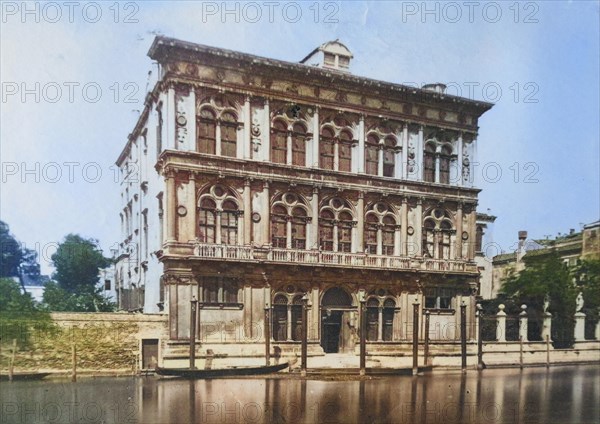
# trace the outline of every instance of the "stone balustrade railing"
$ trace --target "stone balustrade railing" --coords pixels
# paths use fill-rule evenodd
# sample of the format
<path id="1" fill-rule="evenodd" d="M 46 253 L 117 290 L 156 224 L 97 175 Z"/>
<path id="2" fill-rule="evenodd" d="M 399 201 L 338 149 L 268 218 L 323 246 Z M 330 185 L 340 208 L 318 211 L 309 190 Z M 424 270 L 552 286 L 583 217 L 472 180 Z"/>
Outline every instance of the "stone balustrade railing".
<path id="1" fill-rule="evenodd" d="M 500 304 L 495 317 L 496 321 L 496 341 L 501 342 L 507 342 L 506 333 L 507 335 L 507 315 L 504 311 L 506 305 Z M 524 342 L 528 342 L 528 321 L 527 306 L 522 304 L 520 313 L 518 317 L 519 324 L 518 329 L 518 338 Z M 575 342 L 581 341 L 585 341 L 585 314 L 581 312 L 577 312 L 574 316 L 575 321 L 574 334 L 574 338 Z M 552 341 L 551 334 L 552 318 L 552 314 L 547 311 L 543 313 L 543 319 L 542 326 L 540 330 L 540 334 L 542 341 Z M 596 325 L 594 336 L 596 340 L 600 340 L 600 320 Z"/>
<path id="2" fill-rule="evenodd" d="M 445 272 L 468 272 L 473 273 L 477 272 L 476 264 L 463 261 L 394 256 L 374 255 L 363 253 L 333 252 L 326 251 L 245 246 L 224 245 L 197 243 L 194 246 L 194 255 L 203 258 L 212 258 L 238 260 L 260 260 L 272 262 L 285 263 L 313 264 L 352 267 L 361 267 L 385 269 L 415 270 Z"/>

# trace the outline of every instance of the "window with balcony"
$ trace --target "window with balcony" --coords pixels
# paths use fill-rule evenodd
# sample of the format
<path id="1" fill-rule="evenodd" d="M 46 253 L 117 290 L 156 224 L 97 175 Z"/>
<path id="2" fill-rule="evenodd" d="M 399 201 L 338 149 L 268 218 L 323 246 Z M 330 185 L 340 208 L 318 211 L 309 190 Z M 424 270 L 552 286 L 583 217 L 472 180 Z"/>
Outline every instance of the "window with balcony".
<path id="1" fill-rule="evenodd" d="M 320 209 L 319 224 L 320 248 L 325 251 L 346 252 L 351 252 L 352 242 L 352 229 L 355 223 L 349 203 L 345 200 L 340 198 L 332 198 L 323 202 Z"/>
<path id="2" fill-rule="evenodd" d="M 201 201 L 199 212 L 199 241 L 205 243 L 216 243 L 216 203 L 212 199 L 206 198 Z"/>
<path id="3" fill-rule="evenodd" d="M 423 256 L 436 259 L 451 259 L 451 245 L 453 241 L 454 229 L 452 215 L 446 210 L 438 208 L 434 208 L 425 214 L 423 223 L 422 242 Z"/>
<path id="4" fill-rule="evenodd" d="M 239 218 L 242 213 L 240 209 L 239 204 L 232 189 L 220 184 L 216 184 L 203 190 L 198 201 L 198 231 L 197 235 L 198 239 L 201 243 L 214 243 L 219 244 L 234 245 L 238 244 L 239 230 Z"/>
<path id="5" fill-rule="evenodd" d="M 396 214 L 389 204 L 383 202 L 379 202 L 371 205 L 365 216 L 364 236 L 366 252 L 370 254 L 393 256 L 400 246 L 396 246 L 397 233 L 400 228 L 397 224 Z"/>
<path id="6" fill-rule="evenodd" d="M 300 249 L 306 249 L 306 242 L 307 226 L 310 219 L 308 215 L 308 209 L 305 203 L 299 196 L 294 193 L 289 192 L 276 196 L 271 211 L 271 242 L 273 247 L 281 248 Z"/>

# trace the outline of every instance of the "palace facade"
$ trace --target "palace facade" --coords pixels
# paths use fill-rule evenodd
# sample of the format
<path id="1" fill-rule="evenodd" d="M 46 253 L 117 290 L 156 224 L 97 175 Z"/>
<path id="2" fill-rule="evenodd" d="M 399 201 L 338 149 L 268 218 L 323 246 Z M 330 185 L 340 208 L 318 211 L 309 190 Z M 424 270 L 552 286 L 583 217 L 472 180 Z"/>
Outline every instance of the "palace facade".
<path id="1" fill-rule="evenodd" d="M 430 312 L 432 341 L 458 345 L 461 304 L 466 304 L 468 321 L 473 324 L 479 275 L 475 259 L 477 189 L 472 186 L 479 117 L 493 105 L 445 94 L 443 84 L 431 84 L 421 89 L 354 76 L 349 71 L 353 54 L 338 40 L 321 45 L 299 63 L 285 62 L 158 36 L 148 54 L 159 66 L 156 84 L 146 98 L 145 107 L 117 162 L 122 174 L 122 240 L 116 278 L 122 308 L 169 313 L 169 339 L 163 342 L 163 360 L 185 360 L 193 299 L 199 301 L 196 328 L 197 349 L 200 355 L 211 349 L 216 356 L 265 358 L 265 336 L 270 337 L 273 355 L 300 351 L 302 301 L 308 302 L 308 355 L 358 352 L 359 304 L 366 301 L 367 354 L 395 355 L 408 350 L 412 334 L 413 303 L 418 302 L 420 313 Z M 468 325 L 470 339 L 475 336 L 474 326 Z"/>

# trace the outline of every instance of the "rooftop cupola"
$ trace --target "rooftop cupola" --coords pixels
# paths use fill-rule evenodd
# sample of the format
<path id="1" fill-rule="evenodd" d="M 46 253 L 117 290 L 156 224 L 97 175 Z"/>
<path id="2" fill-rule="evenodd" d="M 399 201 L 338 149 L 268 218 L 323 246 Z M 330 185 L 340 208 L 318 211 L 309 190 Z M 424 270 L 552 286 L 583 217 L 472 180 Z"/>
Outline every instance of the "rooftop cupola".
<path id="1" fill-rule="evenodd" d="M 323 44 L 314 50 L 299 62 L 309 66 L 312 66 L 344 72 L 349 72 L 350 60 L 354 57 L 346 46 L 336 39 L 335 41 L 330 41 Z"/>

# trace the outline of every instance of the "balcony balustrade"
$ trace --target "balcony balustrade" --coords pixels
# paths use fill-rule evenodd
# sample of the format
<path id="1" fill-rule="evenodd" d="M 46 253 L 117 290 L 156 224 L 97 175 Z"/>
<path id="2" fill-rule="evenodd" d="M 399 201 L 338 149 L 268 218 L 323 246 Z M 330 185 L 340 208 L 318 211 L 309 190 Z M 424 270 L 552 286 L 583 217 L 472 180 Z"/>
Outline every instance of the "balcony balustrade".
<path id="1" fill-rule="evenodd" d="M 200 243 L 194 243 L 194 256 L 209 259 L 219 259 L 241 261 L 261 261 L 275 263 L 315 265 L 326 265 L 348 267 L 399 270 L 417 270 L 439 272 L 466 272 L 473 273 L 477 272 L 476 264 L 465 261 L 422 258 L 416 257 L 385 256 L 359 253 L 336 252 L 313 250 L 289 249 L 266 247 L 223 245 Z"/>

